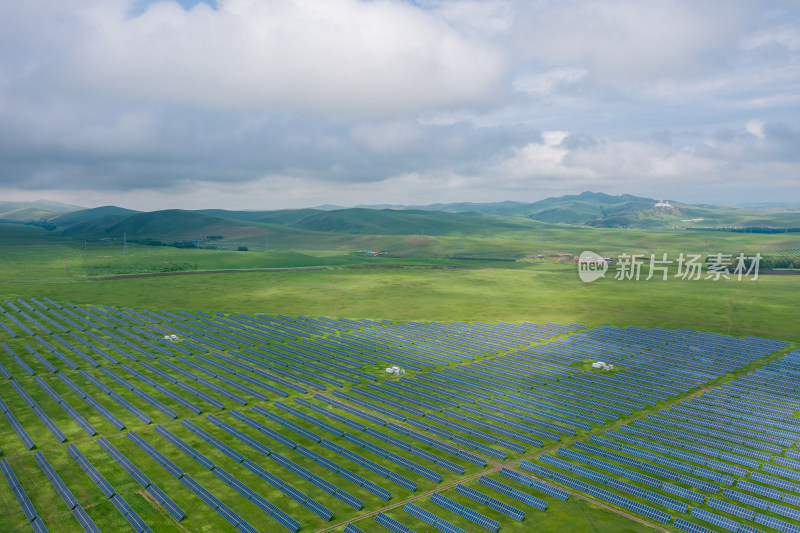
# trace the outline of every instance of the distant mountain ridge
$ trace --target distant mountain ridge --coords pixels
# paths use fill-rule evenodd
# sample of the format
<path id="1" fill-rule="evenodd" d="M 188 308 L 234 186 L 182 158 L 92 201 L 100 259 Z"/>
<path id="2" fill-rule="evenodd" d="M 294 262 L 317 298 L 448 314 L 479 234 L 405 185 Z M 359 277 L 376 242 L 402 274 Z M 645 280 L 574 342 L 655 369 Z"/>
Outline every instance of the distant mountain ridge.
<path id="1" fill-rule="evenodd" d="M 733 207 L 710 205 L 694 205 L 673 201 L 667 201 L 668 207 L 655 207 L 659 200 L 627 194 L 617 195 L 586 191 L 579 194 L 547 198 L 531 203 L 514 201 L 487 203 L 474 203 L 466 202 L 420 206 L 390 206 L 394 209 L 433 210 L 447 212 L 473 212 L 510 217 L 523 216 L 530 219 L 553 224 L 569 224 L 599 227 L 646 227 L 707 226 L 800 227 L 800 208 L 785 204 L 744 207 Z"/>
<path id="2" fill-rule="evenodd" d="M 69 226 L 83 221 L 87 221 L 107 216 L 124 217 L 139 213 L 139 211 L 113 206 L 104 206 L 96 208 L 84 209 L 69 212 L 49 220 L 59 226 Z"/>
<path id="3" fill-rule="evenodd" d="M 23 222 L 32 221 L 42 221 L 50 219 L 72 211 L 84 210 L 84 207 L 53 201 L 43 200 L 31 201 L 33 202 L 19 201 L 0 201 L 0 220 L 17 221 Z"/>
<path id="4" fill-rule="evenodd" d="M 284 235 L 358 234 L 365 235 L 455 235 L 476 236 L 530 230 L 556 224 L 598 227 L 712 227 L 727 226 L 750 227 L 800 227 L 800 210 L 789 207 L 741 208 L 707 205 L 692 205 L 671 201 L 664 203 L 654 199 L 625 194 L 614 195 L 587 191 L 579 194 L 548 198 L 530 203 L 514 201 L 487 203 L 464 202 L 421 206 L 370 206 L 347 208 L 334 207 L 256 211 L 215 209 L 193 210 L 174 209 L 145 212 L 110 206 L 47 215 L 33 220 L 45 221 L 65 234 L 90 239 L 121 238 L 123 234 L 132 239 L 150 239 L 170 242 L 222 236 L 227 240 L 253 237 L 270 233 Z M 13 212 L 19 214 L 21 209 L 35 209 L 28 205 Z"/>
<path id="5" fill-rule="evenodd" d="M 307 209 L 260 212 L 250 212 L 215 210 L 199 211 L 169 210 L 149 212 L 136 212 L 128 216 L 121 214 L 105 214 L 108 210 L 95 211 L 95 218 L 87 218 L 88 213 L 75 213 L 76 222 L 61 229 L 63 233 L 71 236 L 94 239 L 121 238 L 124 233 L 128 239 L 150 239 L 168 241 L 204 239 L 210 236 L 221 236 L 228 240 L 251 237 L 268 233 L 287 235 L 331 234 L 396 235 L 455 235 L 459 233 L 479 235 L 488 232 L 525 230 L 535 228 L 541 224 L 529 219 L 491 216 L 478 213 L 448 213 L 437 211 L 407 210 L 377 210 L 357 208 L 329 211 Z"/>

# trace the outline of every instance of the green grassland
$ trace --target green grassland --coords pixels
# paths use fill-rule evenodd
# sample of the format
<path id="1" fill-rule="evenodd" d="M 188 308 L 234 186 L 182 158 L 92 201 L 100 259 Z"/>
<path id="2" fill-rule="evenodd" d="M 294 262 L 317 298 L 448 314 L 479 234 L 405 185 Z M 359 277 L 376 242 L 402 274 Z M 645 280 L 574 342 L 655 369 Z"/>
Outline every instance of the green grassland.
<path id="1" fill-rule="evenodd" d="M 545 260 L 492 261 L 503 252 L 520 254 L 524 245 L 532 252 L 539 235 L 534 234 L 530 242 L 507 239 L 463 239 L 459 250 L 457 237 L 399 236 L 386 237 L 332 236 L 342 241 L 324 252 L 279 247 L 271 252 L 181 249 L 130 244 L 125 255 L 120 242 L 84 243 L 33 226 L 0 225 L 0 292 L 7 298 L 48 296 L 77 303 L 116 304 L 152 308 L 274 313 L 418 320 L 482 320 L 578 322 L 589 325 L 603 324 L 694 328 L 738 335 L 760 335 L 800 341 L 800 310 L 795 303 L 800 276 L 761 275 L 758 279 L 689 281 L 678 278 L 631 281 L 615 281 L 612 267 L 605 278 L 591 283 L 579 282 L 576 265 Z M 605 230 L 599 246 L 589 248 L 602 254 L 623 250 L 642 253 L 652 250 L 668 252 L 673 260 L 680 251 L 700 250 L 707 242 L 699 232 Z M 708 236 L 710 250 L 789 249 L 800 247 L 800 242 L 790 235 L 715 234 Z M 590 247 L 601 230 L 560 228 L 541 231 L 554 248 L 569 249 L 568 238 Z M 131 274 L 226 270 L 274 269 L 266 272 L 216 273 L 91 281 L 87 278 Z M 360 239 L 393 239 L 396 256 L 366 257 L 354 247 L 366 244 Z M 430 241 L 433 252 L 414 252 L 415 239 Z M 485 260 L 446 259 L 458 253 Z"/>

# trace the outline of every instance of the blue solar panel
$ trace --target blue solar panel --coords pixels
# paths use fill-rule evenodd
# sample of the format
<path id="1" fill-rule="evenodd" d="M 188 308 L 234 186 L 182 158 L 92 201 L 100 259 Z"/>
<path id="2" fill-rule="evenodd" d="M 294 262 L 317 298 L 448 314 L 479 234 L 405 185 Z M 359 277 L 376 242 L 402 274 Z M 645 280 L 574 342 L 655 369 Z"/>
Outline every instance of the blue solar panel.
<path id="1" fill-rule="evenodd" d="M 179 479 L 184 475 L 184 472 L 173 462 L 140 436 L 133 431 L 130 431 L 127 435 L 130 440 L 137 444 L 140 448 L 173 476 Z"/>
<path id="2" fill-rule="evenodd" d="M 763 514 L 757 513 L 754 522 L 762 524 L 771 527 L 780 531 L 791 533 L 797 533 L 800 529 L 798 526 Z"/>
<path id="3" fill-rule="evenodd" d="M 568 471 L 572 471 L 573 464 L 563 460 L 546 454 L 539 455 L 539 460 L 545 463 Z"/>
<path id="4" fill-rule="evenodd" d="M 498 521 L 493 520 L 446 497 L 439 493 L 435 493 L 431 496 L 430 501 L 439 505 L 465 518 L 494 533 L 498 530 L 500 525 Z"/>
<path id="5" fill-rule="evenodd" d="M 177 521 L 181 521 L 187 514 L 162 490 L 155 484 L 150 484 L 147 488 L 148 493 Z"/>
<path id="6" fill-rule="evenodd" d="M 796 509 L 788 507 L 774 503 L 772 503 L 769 508 L 769 511 L 795 520 L 800 520 L 800 512 Z"/>
<path id="7" fill-rule="evenodd" d="M 681 518 L 677 518 L 674 524 L 673 524 L 675 528 L 685 531 L 689 533 L 714 533 L 714 531 L 705 527 L 689 522 Z"/>
<path id="8" fill-rule="evenodd" d="M 482 476 L 479 480 L 479 483 L 503 494 L 535 508 L 544 511 L 548 506 L 547 502 L 518 490 L 511 487 L 486 476 Z"/>
<path id="9" fill-rule="evenodd" d="M 781 488 L 781 489 L 789 491 L 793 491 L 795 487 L 795 484 L 789 481 L 766 475 L 759 472 L 750 472 L 750 478 L 756 481 Z"/>
<path id="10" fill-rule="evenodd" d="M 413 533 L 413 530 L 412 530 L 403 524 L 394 519 L 393 519 L 382 513 L 378 513 L 375 518 L 374 521 L 378 524 L 395 533 Z"/>
<path id="11" fill-rule="evenodd" d="M 300 526 L 299 522 L 278 508 L 271 516 L 275 519 L 282 525 L 288 529 L 293 532 L 297 532 L 299 530 Z"/>
<path id="12" fill-rule="evenodd" d="M 543 477 L 551 478 L 554 476 L 554 472 L 551 470 L 535 463 L 529 461 L 525 460 L 520 463 L 519 467 L 532 472 Z"/>
<path id="13" fill-rule="evenodd" d="M 731 531 L 737 531 L 741 524 L 732 520 L 709 512 L 696 506 L 691 512 L 691 516 L 695 517 Z"/>
<path id="14" fill-rule="evenodd" d="M 753 520 L 756 512 L 731 504 L 731 503 L 714 498 L 709 498 L 707 505 L 712 508 L 720 510 L 732 515 L 749 520 Z"/>
<path id="15" fill-rule="evenodd" d="M 78 503 L 75 497 L 40 450 L 33 455 L 36 461 L 44 473 L 70 510 L 75 509 Z"/>
<path id="16" fill-rule="evenodd" d="M 302 504 L 306 507 L 312 512 L 327 522 L 333 517 L 333 511 L 315 501 L 309 498 Z"/>
<path id="17" fill-rule="evenodd" d="M 100 533 L 100 530 L 88 515 L 81 505 L 77 504 L 73 509 L 73 514 L 78 521 L 82 528 L 88 533 Z"/>
<path id="18" fill-rule="evenodd" d="M 181 482 L 213 510 L 217 509 L 221 503 L 219 499 L 188 475 L 184 475 L 181 479 Z"/>
<path id="19" fill-rule="evenodd" d="M 189 420 L 184 419 L 181 423 L 181 425 L 207 442 L 216 448 L 224 454 L 236 462 L 241 463 L 245 457 L 242 454 L 224 443 Z"/>
<path id="20" fill-rule="evenodd" d="M 19 482 L 11 466 L 4 457 L 0 462 L 0 469 L 3 473 L 10 487 L 14 493 L 28 521 L 34 521 L 38 516 L 38 512 L 34 507 L 27 494 Z"/>

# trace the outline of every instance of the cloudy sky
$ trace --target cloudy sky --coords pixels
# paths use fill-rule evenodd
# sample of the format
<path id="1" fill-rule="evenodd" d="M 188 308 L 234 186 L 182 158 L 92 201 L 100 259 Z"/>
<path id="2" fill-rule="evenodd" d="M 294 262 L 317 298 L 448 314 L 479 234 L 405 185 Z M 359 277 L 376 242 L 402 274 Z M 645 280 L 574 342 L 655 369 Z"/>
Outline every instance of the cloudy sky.
<path id="1" fill-rule="evenodd" d="M 88 206 L 113 204 L 140 209 L 220 207 L 258 209 L 338 204 L 535 200 L 589 190 L 615 194 L 628 193 L 695 203 L 796 202 L 800 200 L 800 3 L 793 0 L 198 0 L 29 0 L 0 2 L 0 200 L 52 199 Z"/>

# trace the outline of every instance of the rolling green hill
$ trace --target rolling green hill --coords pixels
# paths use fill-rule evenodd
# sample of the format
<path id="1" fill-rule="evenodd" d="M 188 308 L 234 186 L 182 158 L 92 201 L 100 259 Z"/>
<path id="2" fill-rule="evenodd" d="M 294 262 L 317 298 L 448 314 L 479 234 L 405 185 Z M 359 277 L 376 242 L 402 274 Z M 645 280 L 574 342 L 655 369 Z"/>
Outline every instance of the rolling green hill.
<path id="1" fill-rule="evenodd" d="M 195 212 L 179 210 L 166 210 L 144 213 L 137 213 L 129 216 L 119 215 L 105 215 L 98 218 L 82 221 L 67 228 L 64 233 L 72 236 L 95 239 L 108 238 L 121 238 L 124 232 L 129 239 L 182 240 L 202 239 L 210 235 L 221 235 L 227 238 L 240 238 L 264 232 L 262 228 L 254 226 L 245 222 L 222 218 Z"/>
<path id="2" fill-rule="evenodd" d="M 321 236 L 331 234 L 391 235 L 479 235 L 490 233 L 530 230 L 541 225 L 524 218 L 507 218 L 475 213 L 448 213 L 429 211 L 397 210 L 375 210 L 355 208 L 332 211 L 307 210 L 287 210 L 267 212 L 249 212 L 216 210 L 205 212 L 198 211 L 168 210 L 127 215 L 103 207 L 106 213 L 94 218 L 82 219 L 64 228 L 63 233 L 74 237 L 95 239 L 118 238 L 125 232 L 129 239 L 152 239 L 166 241 L 200 239 L 213 235 L 223 236 L 227 241 L 265 235 L 265 231 L 284 236 L 314 234 Z"/>
<path id="3" fill-rule="evenodd" d="M 56 217 L 50 220 L 59 227 L 67 227 L 85 221 L 97 219 L 107 216 L 112 216 L 119 217 L 120 220 L 125 217 L 139 213 L 139 211 L 132 210 L 115 206 L 104 206 L 100 207 L 73 211 Z"/>
<path id="4" fill-rule="evenodd" d="M 405 235 L 424 234 L 428 235 L 469 234 L 478 234 L 488 231 L 501 231 L 531 229 L 537 226 L 523 219 L 502 218 L 478 213 L 449 213 L 433 211 L 411 210 L 395 210 L 391 209 L 377 210 L 361 208 L 353 208 L 317 213 L 306 217 L 292 224 L 293 227 L 316 231 L 339 233 L 390 235 Z"/>
<path id="5" fill-rule="evenodd" d="M 206 210 L 198 210 L 197 212 L 214 216 L 235 220 L 250 222 L 255 222 L 280 225 L 291 224 L 311 215 L 324 212 L 317 209 L 292 209 L 268 211 L 239 211 L 216 209 L 210 209 Z"/>
<path id="6" fill-rule="evenodd" d="M 629 195 L 614 196 L 601 193 L 585 192 L 580 194 L 545 199 L 534 203 L 509 202 L 474 204 L 467 203 L 437 204 L 420 208 L 390 208 L 296 209 L 265 211 L 245 211 L 214 209 L 191 211 L 177 209 L 149 212 L 139 212 L 112 206 L 77 211 L 49 218 L 67 235 L 90 240 L 121 238 L 124 232 L 129 239 L 150 239 L 165 242 L 201 239 L 220 235 L 231 246 L 234 241 L 263 242 L 264 232 L 305 249 L 319 248 L 310 241 L 326 241 L 326 248 L 336 236 L 397 236 L 484 237 L 491 234 L 495 238 L 530 239 L 533 233 L 566 225 L 588 228 L 724 228 L 728 227 L 781 228 L 800 228 L 800 212 L 788 205 L 746 209 L 708 205 L 693 205 L 671 202 L 666 206 L 656 206 L 657 200 Z M 365 249 L 385 249 L 381 242 L 363 243 Z"/>
<path id="7" fill-rule="evenodd" d="M 5 220 L 23 222 L 48 220 L 69 212 L 85 209 L 81 207 L 63 203 L 43 200 L 39 200 L 32 202 L 0 201 L 0 219 Z"/>
<path id="8" fill-rule="evenodd" d="M 513 202 L 432 204 L 427 206 L 416 206 L 408 209 L 456 213 L 466 211 L 503 216 L 522 216 L 539 221 L 556 224 L 586 225 L 596 227 L 715 227 L 719 226 L 788 227 L 800 227 L 800 207 L 788 205 L 749 206 L 744 208 L 710 205 L 692 205 L 669 200 L 670 207 L 654 207 L 658 200 L 626 194 L 617 196 L 586 191 L 581 194 L 547 198 L 533 203 Z"/>

